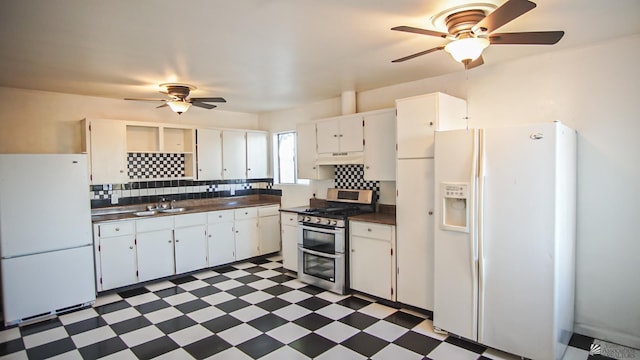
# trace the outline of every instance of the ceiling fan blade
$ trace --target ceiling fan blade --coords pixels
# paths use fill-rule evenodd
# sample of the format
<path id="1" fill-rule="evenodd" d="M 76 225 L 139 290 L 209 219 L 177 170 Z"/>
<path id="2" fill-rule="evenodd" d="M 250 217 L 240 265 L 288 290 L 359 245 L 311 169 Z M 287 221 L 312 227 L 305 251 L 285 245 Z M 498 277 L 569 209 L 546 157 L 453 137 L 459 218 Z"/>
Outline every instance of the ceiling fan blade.
<path id="1" fill-rule="evenodd" d="M 471 62 L 464 67 L 468 70 L 469 70 L 484 64 L 484 61 L 482 55 L 475 60 Z"/>
<path id="2" fill-rule="evenodd" d="M 191 104 L 194 106 L 203 108 L 208 109 L 212 109 L 218 107 L 215 105 L 209 104 L 201 102 L 195 101 L 194 102 L 192 98 Z"/>
<path id="3" fill-rule="evenodd" d="M 485 32 L 490 33 L 496 30 L 502 26 L 520 16 L 536 7 L 536 4 L 527 0 L 509 0 L 490 13 L 476 25 L 473 28 L 475 32 L 481 30 Z"/>
<path id="4" fill-rule="evenodd" d="M 420 52 L 401 58 L 391 61 L 394 63 L 402 62 L 408 60 L 433 52 L 444 49 L 444 46 L 441 46 Z"/>
<path id="5" fill-rule="evenodd" d="M 159 99 L 141 98 L 124 98 L 124 100 L 144 101 L 167 101 L 163 99 Z"/>
<path id="6" fill-rule="evenodd" d="M 165 104 L 155 107 L 157 108 L 161 108 L 170 106 L 167 104 L 169 103 L 165 103 Z"/>
<path id="7" fill-rule="evenodd" d="M 191 101 L 204 102 L 211 102 L 226 103 L 226 101 L 224 98 L 220 97 L 199 97 L 197 98 L 190 98 Z"/>
<path id="8" fill-rule="evenodd" d="M 549 45 L 555 44 L 564 36 L 564 31 L 543 31 L 539 32 L 529 32 L 507 33 L 497 33 L 489 36 L 489 40 L 491 44 L 518 44 Z"/>
<path id="9" fill-rule="evenodd" d="M 397 26 L 390 29 L 393 30 L 400 31 L 419 34 L 439 37 L 443 38 L 447 38 L 451 35 L 450 34 L 441 32 L 424 29 L 406 26 Z"/>

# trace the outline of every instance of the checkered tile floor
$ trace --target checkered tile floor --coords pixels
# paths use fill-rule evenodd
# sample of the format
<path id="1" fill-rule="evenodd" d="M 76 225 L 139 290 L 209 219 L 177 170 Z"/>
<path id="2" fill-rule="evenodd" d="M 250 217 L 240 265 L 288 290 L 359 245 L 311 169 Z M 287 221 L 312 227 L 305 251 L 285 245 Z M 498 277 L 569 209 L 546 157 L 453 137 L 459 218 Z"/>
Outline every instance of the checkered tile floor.
<path id="1" fill-rule="evenodd" d="M 287 359 L 431 359 L 435 360 L 466 359 L 517 359 L 512 356 L 478 345 L 434 333 L 431 320 L 420 314 L 406 310 L 389 307 L 363 297 L 338 295 L 301 283 L 283 269 L 279 256 L 210 270 L 168 281 L 163 281 L 132 290 L 99 296 L 94 307 L 69 313 L 47 321 L 0 330 L 0 359 L 95 359 L 99 358 L 114 359 Z M 566 355 L 565 360 L 591 359 L 587 351 L 593 339 L 576 335 Z"/>

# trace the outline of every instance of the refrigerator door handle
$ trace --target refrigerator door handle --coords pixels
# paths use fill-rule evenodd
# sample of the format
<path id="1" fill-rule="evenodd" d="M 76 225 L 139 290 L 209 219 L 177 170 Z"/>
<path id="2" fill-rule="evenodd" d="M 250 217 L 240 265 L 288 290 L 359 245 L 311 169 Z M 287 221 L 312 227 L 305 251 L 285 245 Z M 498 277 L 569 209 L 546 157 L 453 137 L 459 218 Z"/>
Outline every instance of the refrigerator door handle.
<path id="1" fill-rule="evenodd" d="M 483 321 L 484 286 L 484 272 L 483 249 L 483 207 L 485 175 L 484 162 L 485 162 L 484 155 L 485 151 L 484 146 L 484 132 L 480 128 L 477 140 L 478 140 L 478 146 L 477 148 L 478 154 L 477 193 L 476 200 L 477 198 L 477 208 L 476 238 L 478 266 L 478 317 L 477 330 L 478 342 L 483 343 Z"/>

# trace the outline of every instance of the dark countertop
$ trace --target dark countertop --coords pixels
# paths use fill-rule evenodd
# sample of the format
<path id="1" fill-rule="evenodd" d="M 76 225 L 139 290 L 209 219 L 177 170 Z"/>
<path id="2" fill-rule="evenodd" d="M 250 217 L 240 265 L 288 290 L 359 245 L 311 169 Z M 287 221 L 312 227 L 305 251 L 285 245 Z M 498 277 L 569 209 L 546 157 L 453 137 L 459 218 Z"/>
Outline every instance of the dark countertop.
<path id="1" fill-rule="evenodd" d="M 351 216 L 350 215 L 349 220 L 377 223 L 389 225 L 396 225 L 396 219 L 395 214 L 376 212 L 378 213 L 368 213 L 359 215 Z"/>
<path id="2" fill-rule="evenodd" d="M 250 195 L 243 196 L 223 198 L 176 201 L 174 205 L 176 208 L 185 207 L 185 211 L 174 213 L 166 213 L 158 212 L 157 214 L 148 216 L 135 216 L 134 212 L 146 210 L 146 205 L 138 205 L 92 209 L 92 223 L 134 219 L 142 219 L 185 214 L 250 207 L 273 205 L 280 205 L 280 197 L 272 195 Z"/>

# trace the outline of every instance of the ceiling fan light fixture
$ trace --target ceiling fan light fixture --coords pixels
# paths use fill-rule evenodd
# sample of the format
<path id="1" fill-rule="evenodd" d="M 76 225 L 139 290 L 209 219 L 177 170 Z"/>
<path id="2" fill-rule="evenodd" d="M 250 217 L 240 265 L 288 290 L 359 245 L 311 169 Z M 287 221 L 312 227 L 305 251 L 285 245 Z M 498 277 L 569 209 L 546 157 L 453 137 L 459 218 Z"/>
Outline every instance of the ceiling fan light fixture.
<path id="1" fill-rule="evenodd" d="M 178 100 L 174 100 L 172 101 L 168 101 L 167 103 L 171 110 L 179 114 L 179 115 L 188 110 L 191 105 L 191 103 L 184 101 Z"/>
<path id="2" fill-rule="evenodd" d="M 468 63 L 475 60 L 482 55 L 483 50 L 490 44 L 489 40 L 485 38 L 471 37 L 456 40 L 449 43 L 445 46 L 444 50 L 451 54 L 452 57 L 457 61 L 464 64 L 466 62 Z"/>

